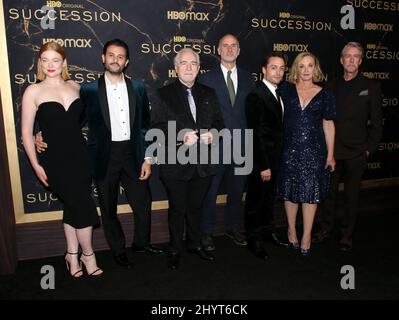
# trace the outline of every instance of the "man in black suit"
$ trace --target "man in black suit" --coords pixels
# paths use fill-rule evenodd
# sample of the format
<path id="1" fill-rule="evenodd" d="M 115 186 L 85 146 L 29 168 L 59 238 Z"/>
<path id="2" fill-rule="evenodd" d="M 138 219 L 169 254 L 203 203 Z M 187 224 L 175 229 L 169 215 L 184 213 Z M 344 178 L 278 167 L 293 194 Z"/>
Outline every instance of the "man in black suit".
<path id="1" fill-rule="evenodd" d="M 239 40 L 234 36 L 230 34 L 226 34 L 220 39 L 218 47 L 218 52 L 220 56 L 220 64 L 207 73 L 199 76 L 199 82 L 208 86 L 214 89 L 218 98 L 221 108 L 225 125 L 232 133 L 233 128 L 241 130 L 241 152 L 245 151 L 244 131 L 246 127 L 245 105 L 245 101 L 248 94 L 255 86 L 252 75 L 248 72 L 236 66 L 236 61 L 240 52 Z M 245 181 L 245 176 L 235 174 L 235 169 L 240 165 L 233 162 L 230 164 L 224 164 L 220 163 L 217 168 L 217 173 L 213 181 L 206 198 L 203 209 L 202 235 L 202 244 L 205 251 L 215 251 L 215 247 L 212 236 L 216 221 L 216 204 L 217 196 L 222 180 L 224 179 L 227 196 L 227 200 L 224 217 L 226 235 L 233 240 L 236 245 L 243 246 L 247 244 L 245 237 L 240 233 L 242 213 L 242 200 Z M 223 154 L 221 151 L 220 157 L 222 160 Z"/>
<path id="2" fill-rule="evenodd" d="M 129 62 L 129 49 L 126 43 L 119 39 L 114 39 L 107 42 L 103 47 L 102 61 L 106 70 L 104 74 L 96 81 L 81 86 L 81 98 L 87 108 L 88 131 L 88 147 L 92 162 L 93 175 L 97 186 L 102 223 L 106 239 L 114 255 L 115 261 L 120 265 L 127 267 L 132 266 L 125 251 L 125 236 L 120 222 L 117 216 L 117 205 L 120 182 L 123 187 L 128 201 L 134 212 L 135 227 L 134 238 L 131 250 L 137 252 L 163 253 L 163 250 L 150 245 L 151 203 L 151 196 L 148 181 L 151 171 L 151 159 L 144 159 L 145 150 L 147 146 L 144 137 L 150 125 L 150 115 L 149 104 L 145 87 L 141 82 L 127 78 L 124 72 Z"/>
<path id="3" fill-rule="evenodd" d="M 278 84 L 282 81 L 286 66 L 285 58 L 282 53 L 272 52 L 266 56 L 264 66 L 262 67 L 263 79 L 248 96 L 246 102 L 246 112 L 248 128 L 253 130 L 254 142 L 254 168 L 248 179 L 248 186 L 246 198 L 244 219 L 247 234 L 248 248 L 255 256 L 261 259 L 268 259 L 270 258 L 264 247 L 264 243 L 265 239 L 273 238 L 275 243 L 285 246 L 288 246 L 278 239 L 273 229 L 273 216 L 275 197 L 276 178 L 278 173 L 279 161 L 282 146 L 283 128 L 283 108 L 282 101 L 277 91 Z"/>
<path id="4" fill-rule="evenodd" d="M 362 62 L 363 52 L 362 46 L 356 42 L 349 42 L 342 48 L 340 61 L 344 70 L 343 78 L 335 79 L 326 85 L 335 93 L 337 102 L 338 118 L 335 122 L 336 129 L 334 154 L 336 162 L 336 168 L 332 175 L 330 192 L 329 196 L 322 206 L 322 214 L 321 229 L 312 239 L 315 243 L 320 242 L 327 238 L 333 229 L 336 216 L 336 204 L 339 182 L 343 179 L 345 199 L 344 213 L 340 220 L 340 229 L 341 233 L 340 246 L 341 251 L 349 251 L 352 247 L 352 236 L 355 226 L 357 211 L 357 204 L 362 176 L 366 166 L 367 159 L 377 148 L 382 135 L 382 123 L 381 90 L 379 84 L 359 74 L 359 68 Z"/>
<path id="5" fill-rule="evenodd" d="M 180 257 L 183 247 L 183 234 L 185 225 L 187 250 L 191 253 L 195 253 L 204 260 L 213 261 L 214 257 L 201 249 L 200 241 L 201 233 L 200 229 L 202 204 L 211 183 L 212 177 L 215 173 L 215 167 L 208 160 L 204 163 L 199 161 L 202 156 L 203 148 L 209 151 L 213 141 L 213 134 L 208 130 L 215 129 L 219 130 L 223 128 L 223 120 L 215 93 L 212 89 L 200 84 L 195 81 L 200 68 L 199 55 L 190 48 L 184 48 L 178 52 L 174 60 L 175 69 L 179 78 L 176 81 L 159 89 L 160 104 L 155 104 L 151 111 L 151 127 L 159 129 L 166 135 L 170 134 L 174 135 L 182 129 L 184 133 L 183 142 L 167 139 L 165 147 L 167 154 L 171 152 L 177 155 L 177 159 L 172 159 L 168 156 L 165 157 L 165 162 L 159 161 L 159 176 L 166 190 L 169 202 L 168 219 L 169 224 L 170 242 L 168 258 L 168 265 L 173 271 L 179 267 Z M 185 164 L 181 156 L 191 153 L 195 155 L 193 160 Z M 174 133 L 169 132 L 171 123 L 177 126 Z M 180 152 L 186 148 L 185 152 Z"/>

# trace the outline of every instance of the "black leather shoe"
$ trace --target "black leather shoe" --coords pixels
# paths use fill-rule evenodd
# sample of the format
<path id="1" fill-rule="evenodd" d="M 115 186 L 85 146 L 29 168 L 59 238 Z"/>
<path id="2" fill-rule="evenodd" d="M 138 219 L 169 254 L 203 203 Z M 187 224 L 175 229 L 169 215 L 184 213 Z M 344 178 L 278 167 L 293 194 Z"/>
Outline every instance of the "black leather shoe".
<path id="1" fill-rule="evenodd" d="M 234 243 L 239 246 L 246 246 L 247 244 L 247 242 L 244 236 L 240 232 L 236 231 L 226 231 L 225 234 L 228 237 L 233 240 Z"/>
<path id="2" fill-rule="evenodd" d="M 211 254 L 206 252 L 199 248 L 197 249 L 188 249 L 187 251 L 190 253 L 198 255 L 201 259 L 208 261 L 214 261 L 215 259 L 215 257 Z"/>
<path id="3" fill-rule="evenodd" d="M 212 235 L 210 234 L 205 234 L 201 237 L 201 241 L 202 249 L 207 252 L 214 251 L 215 251 L 215 247 Z"/>
<path id="4" fill-rule="evenodd" d="M 330 234 L 328 231 L 322 229 L 314 235 L 312 239 L 312 243 L 320 243 L 329 238 Z"/>
<path id="5" fill-rule="evenodd" d="M 133 244 L 131 248 L 132 252 L 135 253 L 145 253 L 145 252 L 153 254 L 163 254 L 164 252 L 164 250 L 160 248 L 150 245 L 144 247 L 140 247 L 134 244 Z"/>
<path id="6" fill-rule="evenodd" d="M 180 264 L 180 255 L 176 253 L 169 253 L 167 257 L 167 266 L 172 270 L 177 270 Z"/>
<path id="7" fill-rule="evenodd" d="M 250 252 L 256 257 L 263 260 L 269 260 L 270 258 L 270 257 L 266 250 L 264 249 L 263 244 L 261 241 L 248 241 L 248 245 L 247 246 Z"/>
<path id="8" fill-rule="evenodd" d="M 343 238 L 340 240 L 339 247 L 340 251 L 347 252 L 351 250 L 352 248 L 352 240 L 347 238 Z"/>
<path id="9" fill-rule="evenodd" d="M 132 267 L 132 263 L 129 260 L 126 254 L 127 253 L 122 253 L 118 255 L 114 255 L 114 258 L 115 262 L 121 266 L 125 267 L 130 268 Z"/>
<path id="10" fill-rule="evenodd" d="M 286 247 L 286 249 L 289 245 L 288 243 L 281 240 L 279 238 L 275 232 L 269 234 L 264 236 L 263 239 L 265 241 L 271 242 L 273 244 L 279 246 Z"/>

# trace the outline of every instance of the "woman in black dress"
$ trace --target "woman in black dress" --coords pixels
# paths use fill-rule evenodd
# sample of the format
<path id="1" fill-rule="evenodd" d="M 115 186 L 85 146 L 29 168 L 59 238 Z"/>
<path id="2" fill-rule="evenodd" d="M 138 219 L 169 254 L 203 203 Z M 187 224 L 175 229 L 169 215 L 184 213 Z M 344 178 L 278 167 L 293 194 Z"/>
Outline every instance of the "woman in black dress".
<path id="1" fill-rule="evenodd" d="M 81 129 L 81 123 L 84 107 L 79 98 L 79 92 L 80 86 L 72 80 L 68 80 L 66 56 L 62 47 L 54 42 L 48 42 L 42 46 L 39 52 L 37 71 L 37 77 L 41 82 L 28 86 L 24 93 L 22 101 L 22 137 L 25 150 L 32 166 L 38 178 L 46 187 L 50 187 L 64 205 L 63 223 L 67 246 L 65 257 L 66 265 L 72 277 L 79 277 L 84 274 L 80 263 L 83 263 L 89 275 L 98 276 L 103 272 L 97 265 L 92 246 L 92 231 L 94 226 L 100 224 L 95 204 L 91 196 L 91 179 L 88 153 Z M 37 119 L 44 137 L 51 147 L 37 157 L 32 133 L 35 119 Z M 82 249 L 82 254 L 79 260 L 79 245 Z"/>

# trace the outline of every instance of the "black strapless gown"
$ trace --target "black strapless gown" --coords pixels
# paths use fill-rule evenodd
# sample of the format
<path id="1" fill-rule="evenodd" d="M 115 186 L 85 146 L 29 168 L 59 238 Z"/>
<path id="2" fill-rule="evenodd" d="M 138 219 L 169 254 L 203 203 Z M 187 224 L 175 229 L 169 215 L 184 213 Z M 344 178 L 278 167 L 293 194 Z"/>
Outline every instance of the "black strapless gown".
<path id="1" fill-rule="evenodd" d="M 44 102 L 39 105 L 36 117 L 38 121 L 43 135 L 43 140 L 49 145 L 45 152 L 39 154 L 39 162 L 44 168 L 48 178 L 48 182 L 51 189 L 63 204 L 64 208 L 63 222 L 73 227 L 78 229 L 99 224 L 99 219 L 94 201 L 91 195 L 91 173 L 88 150 L 81 129 L 81 119 L 84 111 L 84 107 L 80 99 L 76 99 L 71 104 L 67 110 L 58 102 L 52 101 Z"/>

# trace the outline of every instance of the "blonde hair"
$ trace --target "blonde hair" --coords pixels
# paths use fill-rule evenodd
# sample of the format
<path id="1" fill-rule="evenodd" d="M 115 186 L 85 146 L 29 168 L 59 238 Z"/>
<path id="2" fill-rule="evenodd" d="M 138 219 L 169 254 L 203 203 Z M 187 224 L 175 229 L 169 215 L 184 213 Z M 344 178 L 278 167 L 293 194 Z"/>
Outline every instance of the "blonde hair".
<path id="1" fill-rule="evenodd" d="M 52 50 L 56 52 L 61 55 L 62 59 L 65 60 L 66 56 L 64 48 L 56 42 L 52 41 L 46 43 L 40 48 L 38 56 L 37 71 L 37 79 L 41 81 L 45 79 L 46 75 L 43 73 L 40 60 L 42 55 L 45 51 Z M 67 64 L 66 64 L 62 71 L 62 76 L 64 80 L 66 80 L 70 79 L 68 72 Z"/>
<path id="2" fill-rule="evenodd" d="M 288 81 L 292 83 L 296 83 L 299 79 L 299 63 L 303 58 L 308 56 L 313 58 L 314 62 L 315 62 L 315 66 L 312 80 L 317 83 L 322 81 L 324 76 L 322 70 L 321 70 L 319 61 L 315 55 L 309 52 L 300 52 L 296 57 L 292 64 L 288 78 Z"/>
<path id="3" fill-rule="evenodd" d="M 361 57 L 363 58 L 363 50 L 364 52 L 362 45 L 358 42 L 350 41 L 352 42 L 348 42 L 343 48 L 341 52 L 341 56 L 342 58 L 344 54 L 347 49 L 353 47 L 353 48 L 357 48 L 361 53 Z"/>

